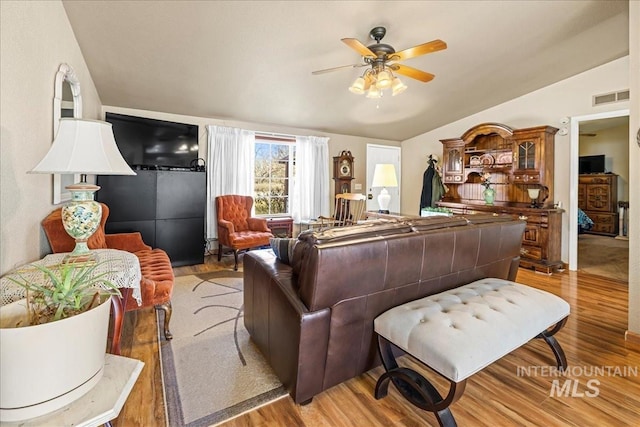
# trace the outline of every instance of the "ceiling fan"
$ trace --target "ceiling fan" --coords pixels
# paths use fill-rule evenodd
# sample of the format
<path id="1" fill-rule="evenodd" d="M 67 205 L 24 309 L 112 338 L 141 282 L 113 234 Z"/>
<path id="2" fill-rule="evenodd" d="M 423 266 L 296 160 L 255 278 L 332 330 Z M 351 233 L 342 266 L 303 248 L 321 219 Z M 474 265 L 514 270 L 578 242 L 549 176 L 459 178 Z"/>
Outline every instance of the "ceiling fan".
<path id="1" fill-rule="evenodd" d="M 369 37 L 377 42 L 367 47 L 358 40 L 353 38 L 344 38 L 340 40 L 363 56 L 363 63 L 335 67 L 311 72 L 316 75 L 343 69 L 354 68 L 369 66 L 362 76 L 357 78 L 349 89 L 352 93 L 363 94 L 366 90 L 368 98 L 378 98 L 382 96 L 382 89 L 391 88 L 394 96 L 402 92 L 407 88 L 394 73 L 409 77 L 426 83 L 433 79 L 435 75 L 398 63 L 401 61 L 422 55 L 439 51 L 447 48 L 446 43 L 438 39 L 397 52 L 392 46 L 380 42 L 386 34 L 386 29 L 382 27 L 375 27 L 370 31 Z"/>

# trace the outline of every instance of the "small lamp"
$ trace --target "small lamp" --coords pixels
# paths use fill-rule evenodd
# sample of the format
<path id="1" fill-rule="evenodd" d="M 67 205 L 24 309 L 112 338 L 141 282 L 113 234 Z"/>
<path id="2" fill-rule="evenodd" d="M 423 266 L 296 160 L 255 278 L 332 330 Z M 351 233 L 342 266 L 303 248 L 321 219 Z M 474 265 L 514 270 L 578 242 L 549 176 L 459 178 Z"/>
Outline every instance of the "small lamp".
<path id="1" fill-rule="evenodd" d="M 357 78 L 354 82 L 349 88 L 349 89 L 352 93 L 359 94 L 363 94 L 365 90 L 365 81 L 363 77 L 362 76 Z"/>
<path id="2" fill-rule="evenodd" d="M 539 196 L 540 192 L 540 188 L 529 188 L 528 190 L 527 188 L 528 194 L 531 200 L 531 204 L 530 207 L 535 208 L 539 207 L 538 206 L 537 200 Z"/>
<path id="3" fill-rule="evenodd" d="M 392 83 L 391 76 L 389 72 L 384 69 L 377 73 L 376 87 L 379 89 L 385 89 L 391 87 Z"/>
<path id="4" fill-rule="evenodd" d="M 380 98 L 382 97 L 382 93 L 377 87 L 375 84 L 371 84 L 367 92 L 366 97 L 371 99 Z"/>
<path id="5" fill-rule="evenodd" d="M 122 156 L 116 145 L 111 124 L 102 121 L 73 118 L 62 118 L 52 146 L 40 163 L 28 173 L 69 174 L 81 174 L 81 181 L 66 187 L 71 194 L 71 201 L 62 207 L 62 220 L 65 230 L 76 242 L 73 252 L 65 258 L 65 262 L 76 262 L 88 260 L 92 258 L 86 242 L 99 227 L 101 219 L 101 205 L 94 200 L 94 194 L 101 187 L 87 183 L 86 174 L 113 175 L 135 175 Z"/>
<path id="6" fill-rule="evenodd" d="M 387 187 L 397 187 L 398 185 L 394 164 L 376 164 L 373 177 L 372 187 L 383 187 L 378 197 L 379 208 L 379 213 L 384 213 L 388 214 L 389 212 L 388 208 L 390 203 L 391 197 L 386 188 Z"/>
<path id="7" fill-rule="evenodd" d="M 407 87 L 398 77 L 394 77 L 392 85 L 392 96 L 395 96 L 403 92 L 407 89 Z"/>

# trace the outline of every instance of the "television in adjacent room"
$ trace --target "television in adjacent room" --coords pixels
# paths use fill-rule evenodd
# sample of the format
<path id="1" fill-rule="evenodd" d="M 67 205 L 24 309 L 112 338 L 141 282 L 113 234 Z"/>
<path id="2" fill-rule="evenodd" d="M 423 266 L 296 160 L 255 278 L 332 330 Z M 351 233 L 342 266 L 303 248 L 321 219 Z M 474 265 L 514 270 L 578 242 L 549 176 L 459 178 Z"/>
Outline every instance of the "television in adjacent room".
<path id="1" fill-rule="evenodd" d="M 194 125 L 132 116 L 106 112 L 106 121 L 112 124 L 116 144 L 127 163 L 134 169 L 154 169 L 163 170 L 182 169 L 186 170 L 192 168 L 198 158 L 198 126 Z"/>
<path id="2" fill-rule="evenodd" d="M 590 174 L 605 173 L 605 155 L 593 155 L 589 156 L 579 156 L 579 174 Z"/>

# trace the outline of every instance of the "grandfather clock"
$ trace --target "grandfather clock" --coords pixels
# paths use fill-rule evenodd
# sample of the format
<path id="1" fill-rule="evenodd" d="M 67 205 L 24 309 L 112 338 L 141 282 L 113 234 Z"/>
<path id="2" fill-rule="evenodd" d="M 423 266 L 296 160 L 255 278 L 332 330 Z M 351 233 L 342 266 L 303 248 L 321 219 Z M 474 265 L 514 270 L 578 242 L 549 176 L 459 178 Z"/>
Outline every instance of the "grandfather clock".
<path id="1" fill-rule="evenodd" d="M 333 178 L 335 182 L 335 194 L 346 193 L 351 193 L 351 182 L 354 178 L 353 173 L 353 163 L 354 159 L 350 151 L 343 150 L 339 156 L 333 157 L 334 163 L 334 167 Z"/>

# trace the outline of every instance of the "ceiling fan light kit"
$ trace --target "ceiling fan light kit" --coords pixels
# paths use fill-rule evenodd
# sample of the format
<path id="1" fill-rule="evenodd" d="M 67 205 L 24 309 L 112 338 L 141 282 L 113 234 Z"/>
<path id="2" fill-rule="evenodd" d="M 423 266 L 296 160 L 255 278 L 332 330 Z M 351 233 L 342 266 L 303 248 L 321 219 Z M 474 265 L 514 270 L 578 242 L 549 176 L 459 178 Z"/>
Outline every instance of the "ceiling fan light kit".
<path id="1" fill-rule="evenodd" d="M 405 91 L 407 87 L 394 73 L 400 74 L 426 83 L 434 78 L 434 75 L 399 63 L 397 62 L 448 48 L 446 43 L 440 40 L 435 40 L 398 52 L 391 46 L 379 42 L 386 35 L 386 29 L 382 27 L 374 27 L 368 35 L 377 42 L 367 47 L 355 38 L 345 38 L 341 40 L 361 55 L 365 63 L 337 67 L 313 72 L 312 74 L 319 74 L 336 70 L 366 66 L 371 66 L 350 85 L 349 91 L 356 94 L 366 94 L 366 98 L 381 98 L 384 89 L 391 89 L 392 97 Z"/>
<path id="2" fill-rule="evenodd" d="M 366 97 L 372 99 L 381 98 L 382 96 L 382 91 L 381 91 L 374 85 L 372 85 L 369 89 L 367 93 Z"/>
<path id="3" fill-rule="evenodd" d="M 407 89 L 407 87 L 399 78 L 395 77 L 392 84 L 392 96 L 394 96 L 403 92 Z"/>
<path id="4" fill-rule="evenodd" d="M 349 88 L 349 91 L 356 94 L 364 94 L 365 90 L 364 89 L 365 85 L 365 81 L 363 77 L 359 76 Z"/>

